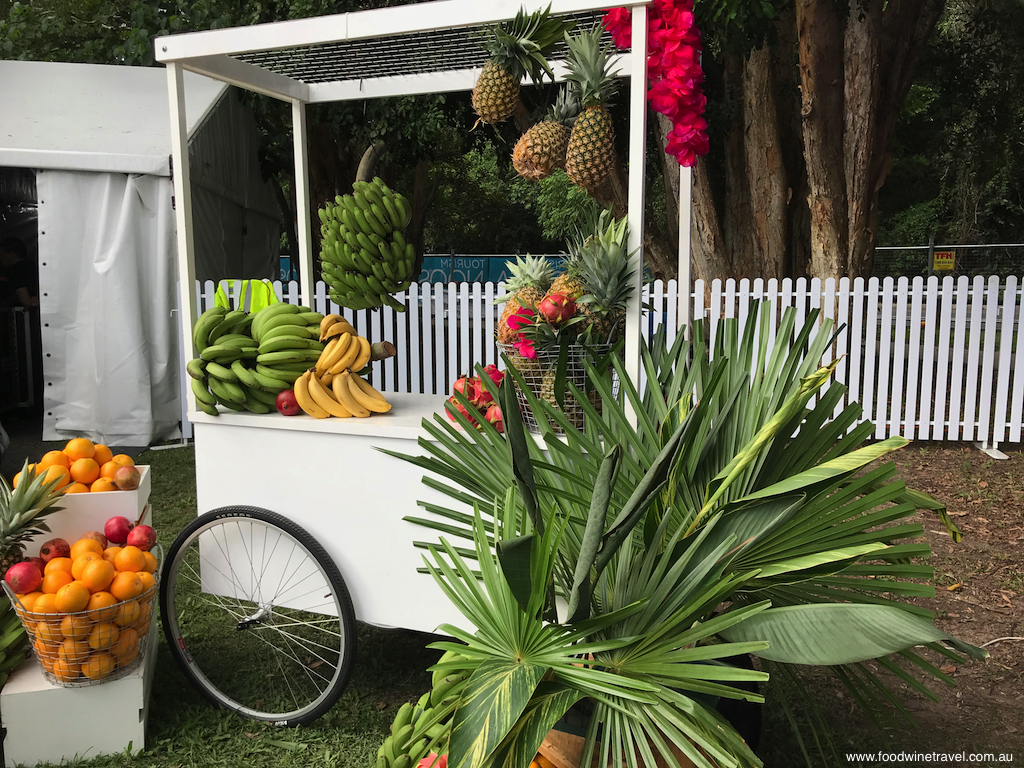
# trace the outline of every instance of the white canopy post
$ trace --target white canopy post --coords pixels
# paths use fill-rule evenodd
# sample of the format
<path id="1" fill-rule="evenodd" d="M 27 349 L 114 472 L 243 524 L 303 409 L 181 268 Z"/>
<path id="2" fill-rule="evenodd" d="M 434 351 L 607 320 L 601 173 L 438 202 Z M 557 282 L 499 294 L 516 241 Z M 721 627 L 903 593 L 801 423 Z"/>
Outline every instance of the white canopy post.
<path id="1" fill-rule="evenodd" d="M 177 233 L 176 244 L 181 317 L 180 323 L 185 361 L 199 356 L 192 339 L 193 323 L 197 313 L 195 285 L 195 269 L 188 140 L 183 73 L 181 65 L 173 62 L 167 64 L 168 93 L 171 127 L 171 150 L 175 215 Z"/>
<path id="2" fill-rule="evenodd" d="M 633 382 L 639 382 L 641 363 L 640 347 L 643 298 L 642 294 L 644 268 L 643 229 L 645 205 L 644 191 L 646 144 L 646 109 L 647 9 L 644 4 L 632 7 L 632 40 L 629 114 L 628 185 L 628 248 L 633 266 L 633 293 L 627 308 L 625 335 L 624 370 Z M 627 401 L 627 414 L 631 424 L 636 425 L 636 415 Z"/>
<path id="3" fill-rule="evenodd" d="M 692 192 L 692 168 L 680 166 L 680 176 L 678 210 L 678 234 L 677 305 L 678 328 L 682 328 L 687 339 L 691 338 L 692 277 L 691 264 Z"/>
<path id="4" fill-rule="evenodd" d="M 314 310 L 314 276 L 312 252 L 311 212 L 309 196 L 307 139 L 305 102 L 298 100 L 292 102 L 295 179 L 296 213 L 297 251 L 294 263 L 298 264 L 301 302 Z"/>

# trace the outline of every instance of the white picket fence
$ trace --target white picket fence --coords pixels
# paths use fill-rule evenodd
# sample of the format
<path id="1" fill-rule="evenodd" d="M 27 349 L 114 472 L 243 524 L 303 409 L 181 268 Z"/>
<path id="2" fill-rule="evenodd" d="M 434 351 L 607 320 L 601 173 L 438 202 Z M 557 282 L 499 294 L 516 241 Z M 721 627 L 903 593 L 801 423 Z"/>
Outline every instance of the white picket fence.
<path id="1" fill-rule="evenodd" d="M 798 330 L 809 312 L 820 308 L 822 317 L 833 318 L 840 330 L 826 354 L 826 362 L 840 357 L 835 378 L 849 388 L 836 410 L 855 400 L 863 405 L 863 419 L 875 422 L 877 439 L 898 434 L 917 440 L 978 442 L 991 449 L 1004 442 L 1020 443 L 1024 410 L 1024 375 L 1015 376 L 1018 361 L 1024 362 L 1024 338 L 1017 332 L 1024 302 L 1019 278 L 912 278 L 757 280 L 697 282 L 691 295 L 691 317 L 709 321 L 713 344 L 717 318 L 738 318 L 741 328 L 755 299 L 767 303 L 776 322 L 786 307 L 796 308 Z M 395 358 L 373 364 L 373 381 L 384 390 L 450 395 L 450 382 L 476 365 L 499 362 L 493 332 L 502 308 L 493 302 L 505 289 L 493 283 L 414 284 L 400 299 L 408 309 L 402 314 L 387 308 L 369 311 L 341 309 L 330 301 L 322 281 L 315 286 L 314 309 L 342 314 L 369 339 L 390 339 L 399 350 Z M 645 288 L 645 329 L 649 335 L 663 323 L 674 339 L 679 311 L 675 281 L 656 281 Z M 298 304 L 298 283 L 273 283 L 281 300 Z M 198 285 L 200 311 L 212 306 L 215 284 Z"/>

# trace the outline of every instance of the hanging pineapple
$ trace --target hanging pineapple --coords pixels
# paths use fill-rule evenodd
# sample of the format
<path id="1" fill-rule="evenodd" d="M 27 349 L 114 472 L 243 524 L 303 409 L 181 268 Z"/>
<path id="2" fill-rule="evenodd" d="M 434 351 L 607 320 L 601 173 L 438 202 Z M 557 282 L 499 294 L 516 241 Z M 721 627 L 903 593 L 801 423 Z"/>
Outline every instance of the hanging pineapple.
<path id="1" fill-rule="evenodd" d="M 614 135 L 611 116 L 607 108 L 610 99 L 617 87 L 616 72 L 609 72 L 611 47 L 601 45 L 602 28 L 598 25 L 590 32 L 582 33 L 574 37 L 566 36 L 569 52 L 567 63 L 569 73 L 566 78 L 583 109 L 574 122 L 567 147 L 565 169 L 570 179 L 576 184 L 588 191 L 595 189 L 608 177 L 614 162 Z"/>
<path id="2" fill-rule="evenodd" d="M 472 105 L 481 122 L 493 124 L 502 122 L 514 114 L 520 103 L 519 95 L 522 78 L 528 75 L 535 82 L 539 82 L 546 72 L 553 80 L 553 73 L 545 56 L 575 23 L 549 18 L 550 4 L 547 9 L 536 11 L 528 16 L 522 8 L 513 21 L 494 26 L 489 31 L 489 37 L 484 45 L 492 57 L 485 63 L 472 93 Z"/>
<path id="3" fill-rule="evenodd" d="M 520 175 L 530 181 L 537 181 L 548 177 L 557 169 L 564 168 L 566 151 L 572 123 L 579 112 L 579 104 L 574 95 L 570 94 L 567 88 L 562 88 L 546 119 L 530 128 L 519 140 L 514 149 L 512 157 L 513 166 Z"/>

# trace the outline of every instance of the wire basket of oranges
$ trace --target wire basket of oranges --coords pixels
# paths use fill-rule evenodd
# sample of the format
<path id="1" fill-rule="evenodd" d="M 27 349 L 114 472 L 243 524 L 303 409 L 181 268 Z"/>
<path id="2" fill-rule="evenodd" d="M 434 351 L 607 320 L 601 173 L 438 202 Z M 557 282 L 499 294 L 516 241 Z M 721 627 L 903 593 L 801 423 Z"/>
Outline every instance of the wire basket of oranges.
<path id="1" fill-rule="evenodd" d="M 48 561 L 39 591 L 18 595 L 3 583 L 14 608 L 25 627 L 33 652 L 40 662 L 44 675 L 50 682 L 63 687 L 82 687 L 122 678 L 137 668 L 146 652 L 159 578 L 157 554 L 132 546 L 100 548 L 83 543 L 91 540 L 82 539 L 71 548 L 72 556 Z"/>

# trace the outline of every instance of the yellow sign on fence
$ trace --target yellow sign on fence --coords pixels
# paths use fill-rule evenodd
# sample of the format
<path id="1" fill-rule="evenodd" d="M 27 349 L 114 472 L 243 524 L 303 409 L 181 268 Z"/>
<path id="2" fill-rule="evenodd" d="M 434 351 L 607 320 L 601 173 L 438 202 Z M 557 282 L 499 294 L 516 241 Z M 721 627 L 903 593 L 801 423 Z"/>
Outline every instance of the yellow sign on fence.
<path id="1" fill-rule="evenodd" d="M 955 250 L 949 250 L 945 251 L 933 251 L 932 271 L 952 271 L 955 267 Z"/>

